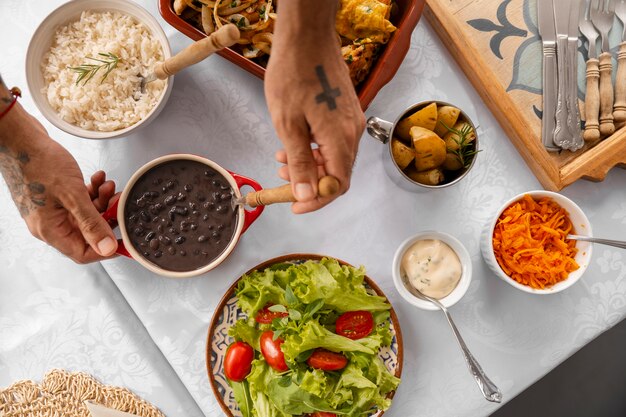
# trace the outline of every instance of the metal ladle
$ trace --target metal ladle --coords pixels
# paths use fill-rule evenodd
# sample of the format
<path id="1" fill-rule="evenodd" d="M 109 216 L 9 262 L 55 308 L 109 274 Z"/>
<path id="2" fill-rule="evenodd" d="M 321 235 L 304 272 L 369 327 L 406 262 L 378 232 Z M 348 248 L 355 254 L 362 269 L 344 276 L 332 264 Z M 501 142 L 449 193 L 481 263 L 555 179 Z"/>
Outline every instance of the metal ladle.
<path id="1" fill-rule="evenodd" d="M 402 277 L 406 288 L 411 294 L 419 298 L 430 302 L 442 310 L 446 316 L 447 320 L 453 331 L 464 357 L 469 370 L 475 380 L 485 399 L 491 402 L 501 403 L 502 398 L 502 394 L 498 387 L 488 378 L 477 361 L 469 350 L 456 326 L 453 321 L 446 307 L 436 299 L 425 295 L 408 282 L 408 278 L 403 273 Z"/>

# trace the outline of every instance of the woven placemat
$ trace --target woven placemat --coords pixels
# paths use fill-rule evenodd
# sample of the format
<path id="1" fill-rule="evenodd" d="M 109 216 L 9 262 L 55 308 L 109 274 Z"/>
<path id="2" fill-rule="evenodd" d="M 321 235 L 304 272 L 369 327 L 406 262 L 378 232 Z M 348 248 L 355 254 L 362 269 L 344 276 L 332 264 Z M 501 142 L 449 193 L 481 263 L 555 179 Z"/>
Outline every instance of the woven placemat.
<path id="1" fill-rule="evenodd" d="M 144 417 L 165 417 L 156 407 L 137 396 L 127 389 L 103 385 L 88 374 L 82 373 L 71 373 L 63 370 L 55 369 L 48 372 L 40 384 L 30 380 L 18 381 L 7 388 L 0 390 L 0 417 L 90 417 L 89 412 L 84 404 L 87 399 L 104 406 Z"/>

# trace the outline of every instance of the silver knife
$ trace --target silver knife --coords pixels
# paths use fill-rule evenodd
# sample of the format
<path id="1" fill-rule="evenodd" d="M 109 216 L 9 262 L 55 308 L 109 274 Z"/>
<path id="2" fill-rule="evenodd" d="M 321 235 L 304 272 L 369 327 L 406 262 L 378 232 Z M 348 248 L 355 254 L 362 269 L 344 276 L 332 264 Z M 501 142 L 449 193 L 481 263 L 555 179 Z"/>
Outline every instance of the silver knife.
<path id="1" fill-rule="evenodd" d="M 567 103 L 568 113 L 572 116 L 569 120 L 569 130 L 572 136 L 572 146 L 567 149 L 574 151 L 581 149 L 584 145 L 584 141 L 580 124 L 581 117 L 578 100 L 578 50 L 579 28 L 578 28 L 581 0 L 571 0 L 568 33 L 567 68 L 569 85 L 568 88 L 568 99 Z"/>
<path id="2" fill-rule="evenodd" d="M 538 25 L 539 33 L 542 39 L 543 59 L 543 105 L 542 128 L 542 142 L 546 150 L 554 152 L 561 150 L 554 143 L 555 118 L 556 100 L 557 76 L 556 37 L 552 0 L 537 1 Z"/>

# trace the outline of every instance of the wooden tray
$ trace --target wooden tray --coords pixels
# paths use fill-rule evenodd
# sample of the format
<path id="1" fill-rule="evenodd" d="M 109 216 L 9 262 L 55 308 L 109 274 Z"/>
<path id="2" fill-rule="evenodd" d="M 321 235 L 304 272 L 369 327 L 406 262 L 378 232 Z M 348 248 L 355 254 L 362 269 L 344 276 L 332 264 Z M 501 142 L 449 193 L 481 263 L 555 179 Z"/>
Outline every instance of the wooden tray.
<path id="1" fill-rule="evenodd" d="M 610 137 L 592 147 L 588 145 L 574 153 L 567 151 L 552 153 L 546 151 L 541 143 L 541 110 L 542 106 L 541 85 L 541 46 L 536 23 L 536 2 L 542 0 L 426 0 L 424 15 L 457 61 L 486 104 L 543 186 L 548 190 L 557 191 L 581 178 L 593 181 L 602 181 L 610 169 L 616 165 L 626 169 L 626 126 L 619 129 Z M 579 57 L 579 97 L 584 100 L 584 61 L 587 51 L 581 47 Z"/>

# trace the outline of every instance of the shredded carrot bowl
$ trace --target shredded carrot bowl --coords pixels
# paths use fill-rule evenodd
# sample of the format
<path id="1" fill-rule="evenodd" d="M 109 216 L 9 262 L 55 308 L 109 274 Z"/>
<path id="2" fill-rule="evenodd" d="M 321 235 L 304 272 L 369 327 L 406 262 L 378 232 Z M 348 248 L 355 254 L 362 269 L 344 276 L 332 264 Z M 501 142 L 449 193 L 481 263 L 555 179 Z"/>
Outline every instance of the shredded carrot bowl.
<path id="1" fill-rule="evenodd" d="M 558 193 L 541 190 L 536 190 L 517 195 L 502 205 L 485 226 L 481 239 L 481 250 L 485 262 L 499 278 L 518 289 L 533 294 L 554 294 L 571 286 L 582 276 L 590 262 L 592 247 L 590 243 L 565 239 L 568 234 L 592 236 L 591 225 L 582 210 L 570 199 Z"/>
<path id="2" fill-rule="evenodd" d="M 501 268 L 509 277 L 522 284 L 538 289 L 544 289 L 566 279 L 570 273 L 580 268 L 575 258 L 578 251 L 574 240 L 566 239 L 567 235 L 574 232 L 574 228 L 569 218 L 568 212 L 550 198 L 544 197 L 537 200 L 527 194 L 505 209 L 498 219 L 493 234 L 493 248 L 496 259 Z"/>

